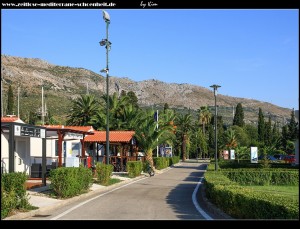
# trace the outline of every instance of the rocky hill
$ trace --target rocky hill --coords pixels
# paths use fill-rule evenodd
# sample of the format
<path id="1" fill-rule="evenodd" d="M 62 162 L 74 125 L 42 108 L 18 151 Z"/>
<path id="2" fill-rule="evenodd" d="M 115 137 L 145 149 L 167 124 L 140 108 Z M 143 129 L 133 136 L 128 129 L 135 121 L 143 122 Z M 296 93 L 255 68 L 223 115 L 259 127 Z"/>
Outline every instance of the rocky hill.
<path id="1" fill-rule="evenodd" d="M 5 97 L 7 93 L 8 85 L 13 84 L 15 98 L 17 94 L 17 88 L 20 87 L 20 110 L 25 114 L 28 110 L 37 109 L 41 106 L 41 89 L 43 85 L 47 108 L 54 114 L 60 116 L 65 116 L 67 111 L 70 107 L 71 100 L 84 93 L 88 92 L 99 96 L 106 92 L 106 80 L 104 76 L 82 68 L 74 68 L 63 66 L 53 65 L 40 59 L 23 58 L 4 55 L 1 55 L 1 72 L 4 102 L 5 106 Z M 134 91 L 141 107 L 162 107 L 167 102 L 170 108 L 196 110 L 205 105 L 214 108 L 214 97 L 211 89 L 188 84 L 165 83 L 157 80 L 152 79 L 138 82 L 126 78 L 112 77 L 110 79 L 109 94 L 116 92 L 116 83 L 119 87 L 119 91 Z M 274 105 L 270 103 L 249 99 L 226 96 L 218 94 L 219 115 L 222 115 L 227 122 L 232 122 L 233 111 L 238 103 L 242 103 L 244 110 L 246 122 L 254 123 L 257 122 L 259 106 L 263 111 L 266 117 L 271 116 L 272 120 L 282 123 L 290 118 L 291 110 Z"/>

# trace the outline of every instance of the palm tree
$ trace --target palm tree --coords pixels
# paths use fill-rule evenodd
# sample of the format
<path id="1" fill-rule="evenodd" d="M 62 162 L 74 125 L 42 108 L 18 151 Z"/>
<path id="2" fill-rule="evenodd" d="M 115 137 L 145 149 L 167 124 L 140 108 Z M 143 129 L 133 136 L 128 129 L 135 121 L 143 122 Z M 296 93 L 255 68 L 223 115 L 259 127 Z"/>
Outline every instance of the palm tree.
<path id="1" fill-rule="evenodd" d="M 224 137 L 223 145 L 224 143 L 223 147 L 228 149 L 230 153 L 231 148 L 232 149 L 235 149 L 236 148 L 238 144 L 237 139 L 235 133 L 235 131 L 234 130 L 230 128 L 231 129 L 229 129 L 224 132 L 223 139 Z"/>
<path id="2" fill-rule="evenodd" d="M 199 110 L 198 108 L 199 116 L 199 123 L 202 124 L 202 128 L 204 129 L 202 129 L 204 136 L 205 134 L 205 125 L 209 123 L 211 119 L 211 115 L 212 116 L 207 106 L 201 106 Z"/>
<path id="3" fill-rule="evenodd" d="M 91 121 L 96 114 L 98 109 L 99 104 L 98 103 L 95 99 L 94 95 L 86 94 L 80 96 L 80 98 L 72 101 L 72 107 L 70 111 L 70 115 L 66 116 L 70 119 L 67 120 L 67 125 L 76 125 L 80 126 L 91 125 L 93 121 Z"/>
<path id="4" fill-rule="evenodd" d="M 105 130 L 106 128 L 106 122 L 107 124 L 106 116 L 106 112 L 105 108 L 100 106 L 97 110 L 95 115 L 91 118 L 91 125 L 92 125 L 94 129 L 99 130 Z"/>
<path id="5" fill-rule="evenodd" d="M 176 121 L 178 128 L 178 132 L 181 138 L 182 142 L 181 146 L 182 154 L 182 160 L 185 161 L 186 159 L 186 152 L 188 137 L 189 133 L 192 129 L 192 117 L 190 113 L 183 115 L 184 114 L 180 114 L 176 119 Z"/>
<path id="6" fill-rule="evenodd" d="M 169 109 L 165 109 L 163 113 L 162 111 L 159 117 L 159 127 L 161 124 L 168 123 L 172 126 L 174 135 L 175 133 L 177 128 L 174 122 L 176 116 L 174 110 Z M 169 145 L 174 146 L 174 141 L 176 141 L 176 139 L 174 138 L 170 138 L 165 141 L 165 143 Z"/>
<path id="7" fill-rule="evenodd" d="M 168 123 L 160 123 L 158 130 L 156 127 L 156 122 L 154 119 L 154 112 L 152 111 L 150 112 L 143 112 L 141 116 L 135 131 L 135 136 L 137 140 L 138 146 L 142 148 L 144 150 L 145 154 L 146 161 L 150 163 L 150 164 L 154 169 L 153 156 L 153 151 L 157 146 L 157 144 L 159 144 L 163 143 L 168 139 L 172 138 L 174 136 L 173 131 L 173 126 Z"/>
<path id="8" fill-rule="evenodd" d="M 238 146 L 237 148 L 236 146 L 235 152 L 237 156 L 238 162 L 239 164 L 239 160 L 245 158 L 250 157 L 250 149 L 246 146 Z"/>
<path id="9" fill-rule="evenodd" d="M 122 129 L 125 130 L 135 130 L 137 126 L 137 123 L 141 114 L 141 111 L 132 104 L 129 104 L 123 108 L 122 115 L 120 118 L 122 119 Z"/>
<path id="10" fill-rule="evenodd" d="M 122 96 L 119 98 L 116 92 L 112 94 L 114 95 L 109 96 L 109 120 L 110 128 L 114 129 L 115 130 L 120 130 L 123 123 L 122 118 L 124 107 L 126 107 L 129 103 L 129 97 L 127 96 Z M 107 100 L 107 95 L 103 95 L 102 98 L 105 102 L 103 103 L 106 104 Z"/>

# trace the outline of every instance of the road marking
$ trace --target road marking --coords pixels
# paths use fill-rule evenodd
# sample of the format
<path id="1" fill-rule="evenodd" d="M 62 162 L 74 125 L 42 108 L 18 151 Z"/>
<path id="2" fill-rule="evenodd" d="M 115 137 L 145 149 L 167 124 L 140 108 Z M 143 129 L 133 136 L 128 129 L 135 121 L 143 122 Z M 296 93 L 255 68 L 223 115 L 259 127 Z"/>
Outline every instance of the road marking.
<path id="1" fill-rule="evenodd" d="M 146 178 L 139 179 L 130 183 L 124 185 L 116 188 L 114 189 L 97 196 L 91 199 L 85 201 L 73 207 L 51 219 L 49 220 L 56 220 L 65 215 L 76 209 L 85 204 L 89 202 L 105 195 L 112 192 L 122 188 L 124 187 L 132 184 L 142 180 L 145 179 L 149 178 L 148 177 L 144 177 Z"/>
<path id="2" fill-rule="evenodd" d="M 202 183 L 203 177 L 201 177 L 192 195 L 192 200 L 198 212 L 207 220 L 213 220 L 213 218 L 208 215 L 200 206 L 197 201 L 196 195 L 199 188 Z"/>
<path id="3" fill-rule="evenodd" d="M 107 194 L 115 191 L 122 188 L 130 185 L 137 182 L 149 178 L 147 177 L 140 179 L 137 180 L 124 185 L 111 190 L 95 197 L 91 199 L 85 201 L 75 206 L 60 214 L 55 217 L 54 217 L 49 220 L 56 220 L 60 218 L 74 210 L 87 203 L 94 200 Z M 199 188 L 202 183 L 203 177 L 201 177 L 196 187 L 193 192 L 192 196 L 192 200 L 194 205 L 199 213 L 207 220 L 213 220 L 213 218 L 208 215 L 200 206 L 197 201 L 196 195 Z"/>

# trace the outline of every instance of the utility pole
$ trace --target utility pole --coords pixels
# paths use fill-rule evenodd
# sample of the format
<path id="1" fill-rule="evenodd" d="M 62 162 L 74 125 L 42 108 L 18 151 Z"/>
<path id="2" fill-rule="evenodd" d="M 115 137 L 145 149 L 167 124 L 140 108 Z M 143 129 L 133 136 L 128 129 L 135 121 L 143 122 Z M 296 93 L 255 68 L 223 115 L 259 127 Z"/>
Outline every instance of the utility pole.
<path id="1" fill-rule="evenodd" d="M 44 125 L 44 94 L 43 96 L 44 92 L 43 87 L 42 85 L 42 108 L 41 112 L 42 120 L 42 125 Z"/>
<path id="2" fill-rule="evenodd" d="M 19 105 L 19 100 L 20 94 L 19 96 L 20 92 L 20 87 L 18 87 L 18 111 L 17 115 L 19 119 L 20 117 L 19 109 L 20 103 Z"/>

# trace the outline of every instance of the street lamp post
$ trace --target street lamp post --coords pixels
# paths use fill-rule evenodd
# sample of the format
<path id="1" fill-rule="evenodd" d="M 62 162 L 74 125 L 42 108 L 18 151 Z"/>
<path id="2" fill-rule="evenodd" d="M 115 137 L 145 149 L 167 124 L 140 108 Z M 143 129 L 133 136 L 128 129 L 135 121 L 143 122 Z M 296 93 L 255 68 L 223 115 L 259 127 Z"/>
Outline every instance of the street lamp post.
<path id="1" fill-rule="evenodd" d="M 215 84 L 210 86 L 211 87 L 214 89 L 215 105 L 215 115 L 214 119 L 215 133 L 215 171 L 219 170 L 218 169 L 218 164 L 217 159 L 218 161 L 217 152 L 218 152 L 217 147 L 217 106 L 216 102 L 217 94 L 217 89 L 222 86 L 220 86 Z"/>
<path id="2" fill-rule="evenodd" d="M 106 74 L 106 93 L 107 97 L 106 108 L 106 164 L 109 164 L 109 57 L 109 53 L 111 45 L 111 43 L 108 38 L 108 29 L 110 22 L 110 18 L 109 14 L 105 11 L 103 9 L 103 18 L 106 24 L 106 39 L 102 39 L 99 43 L 100 43 L 100 46 L 105 46 L 106 50 L 106 68 L 101 70 L 101 72 L 105 72 Z"/>

